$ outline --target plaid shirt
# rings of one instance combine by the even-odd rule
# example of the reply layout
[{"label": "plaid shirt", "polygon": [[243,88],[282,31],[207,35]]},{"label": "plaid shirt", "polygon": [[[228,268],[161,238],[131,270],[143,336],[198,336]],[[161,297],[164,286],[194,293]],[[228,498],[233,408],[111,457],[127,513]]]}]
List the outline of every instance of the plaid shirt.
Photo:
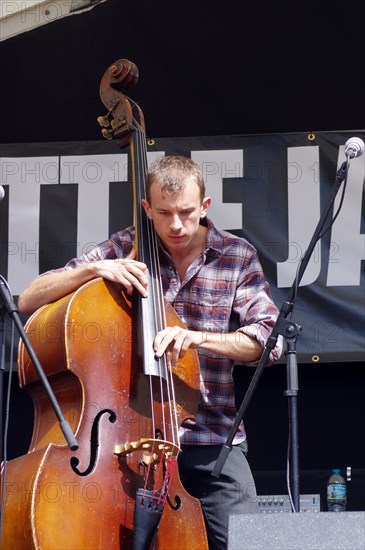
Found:
[{"label": "plaid shirt", "polygon": [[[170,256],[161,244],[160,249],[160,261],[162,282],[165,298],[174,308],[185,324],[191,330],[220,333],[240,331],[254,338],[264,347],[276,320],[278,311],[271,298],[269,286],[265,280],[255,248],[245,240],[223,231],[219,231],[210,220],[205,219],[208,229],[205,251],[190,265],[183,281],[180,280]],[[236,418],[235,395],[232,373],[234,361],[198,348],[200,364],[201,395],[198,411],[194,422],[190,420],[184,424],[181,436],[181,443],[200,445],[220,445],[224,443]],[[61,270],[74,268],[86,262],[125,257],[132,249],[135,229],[131,227],[116,233],[83,256],[73,259]],[[271,363],[280,358],[282,341],[280,337],[275,349],[271,351],[270,358]],[[236,436],[234,443],[244,440],[246,436],[242,423]],[[258,363],[249,363],[252,367]]]}]

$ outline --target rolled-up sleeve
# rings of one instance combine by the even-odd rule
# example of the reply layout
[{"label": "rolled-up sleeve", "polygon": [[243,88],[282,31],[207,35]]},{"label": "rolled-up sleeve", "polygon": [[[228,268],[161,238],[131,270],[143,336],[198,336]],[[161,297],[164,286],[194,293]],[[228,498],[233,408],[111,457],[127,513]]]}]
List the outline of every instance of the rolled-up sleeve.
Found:
[{"label": "rolled-up sleeve", "polygon": [[[256,252],[252,254],[251,260],[245,268],[242,280],[240,284],[237,288],[236,295],[233,307],[235,313],[239,318],[239,327],[237,330],[257,340],[263,348],[264,348],[271,334],[276,322],[279,312],[272,299],[269,285],[265,279],[261,265]],[[282,353],[283,345],[283,339],[279,335],[275,347],[271,350],[268,364],[272,364],[279,359]],[[250,366],[257,366],[259,360],[251,363],[245,363]]]}]

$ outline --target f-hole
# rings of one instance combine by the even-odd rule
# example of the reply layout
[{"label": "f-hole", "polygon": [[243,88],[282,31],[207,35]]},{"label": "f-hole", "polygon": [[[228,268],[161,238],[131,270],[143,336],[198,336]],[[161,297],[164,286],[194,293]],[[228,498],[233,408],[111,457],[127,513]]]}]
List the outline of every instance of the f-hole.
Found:
[{"label": "f-hole", "polygon": [[70,460],[70,464],[72,469],[77,475],[82,476],[86,476],[90,474],[95,466],[97,460],[99,449],[99,424],[101,417],[105,414],[109,414],[109,422],[114,423],[117,419],[116,415],[111,409],[106,409],[99,412],[94,419],[91,431],[90,444],[90,459],[89,464],[83,472],[79,470],[78,466],[80,462],[78,458],[74,456]]}]

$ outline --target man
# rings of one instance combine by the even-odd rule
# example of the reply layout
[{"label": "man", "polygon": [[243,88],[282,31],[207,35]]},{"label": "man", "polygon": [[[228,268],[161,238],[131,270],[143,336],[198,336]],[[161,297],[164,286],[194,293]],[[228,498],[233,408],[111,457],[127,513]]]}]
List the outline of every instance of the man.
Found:
[{"label": "man", "polygon": [[[247,449],[246,437],[243,425],[238,430],[234,443],[218,479],[211,475],[216,460],[236,417],[232,371],[235,362],[255,366],[274,325],[278,312],[270,297],[270,292],[253,246],[243,239],[217,229],[206,216],[211,202],[210,197],[205,197],[205,190],[200,168],[190,159],[183,157],[164,157],[153,163],[147,174],[146,197],[142,204],[158,235],[162,285],[165,299],[170,302],[184,322],[187,328],[169,327],[156,334],[154,345],[155,354],[159,357],[170,351],[172,364],[182,357],[189,347],[196,348],[199,356],[201,376],[200,401],[196,419],[184,423],[180,440],[182,451],[179,457],[180,478],[190,493],[201,500],[211,549],[227,548],[228,515],[254,511],[256,495],[253,477],[245,456]],[[148,292],[145,264],[133,259],[134,227],[117,233],[80,258],[71,260],[65,267],[37,278],[20,296],[18,307],[24,313],[30,313],[46,303],[52,302],[73,291],[91,279],[100,277],[122,284],[130,294],[135,289],[145,297]],[[281,347],[280,340],[270,355],[271,363],[280,357]]]}]

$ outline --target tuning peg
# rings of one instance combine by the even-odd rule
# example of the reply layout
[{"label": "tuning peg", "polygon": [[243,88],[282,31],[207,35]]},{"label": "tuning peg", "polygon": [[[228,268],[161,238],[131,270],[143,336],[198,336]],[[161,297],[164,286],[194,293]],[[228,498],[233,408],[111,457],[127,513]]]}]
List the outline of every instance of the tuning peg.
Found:
[{"label": "tuning peg", "polygon": [[114,103],[111,108],[107,111],[106,115],[97,117],[97,122],[98,122],[100,126],[107,127],[110,125],[110,120],[109,120],[111,115],[119,103],[119,97],[115,98]]},{"label": "tuning peg", "polygon": [[103,137],[109,140],[111,140],[113,139],[113,135],[112,131],[109,130],[103,127],[102,132]]},{"label": "tuning peg", "polygon": [[108,116],[98,116],[97,118],[97,122],[98,122],[100,126],[107,127],[111,124],[110,123],[107,117]]}]

